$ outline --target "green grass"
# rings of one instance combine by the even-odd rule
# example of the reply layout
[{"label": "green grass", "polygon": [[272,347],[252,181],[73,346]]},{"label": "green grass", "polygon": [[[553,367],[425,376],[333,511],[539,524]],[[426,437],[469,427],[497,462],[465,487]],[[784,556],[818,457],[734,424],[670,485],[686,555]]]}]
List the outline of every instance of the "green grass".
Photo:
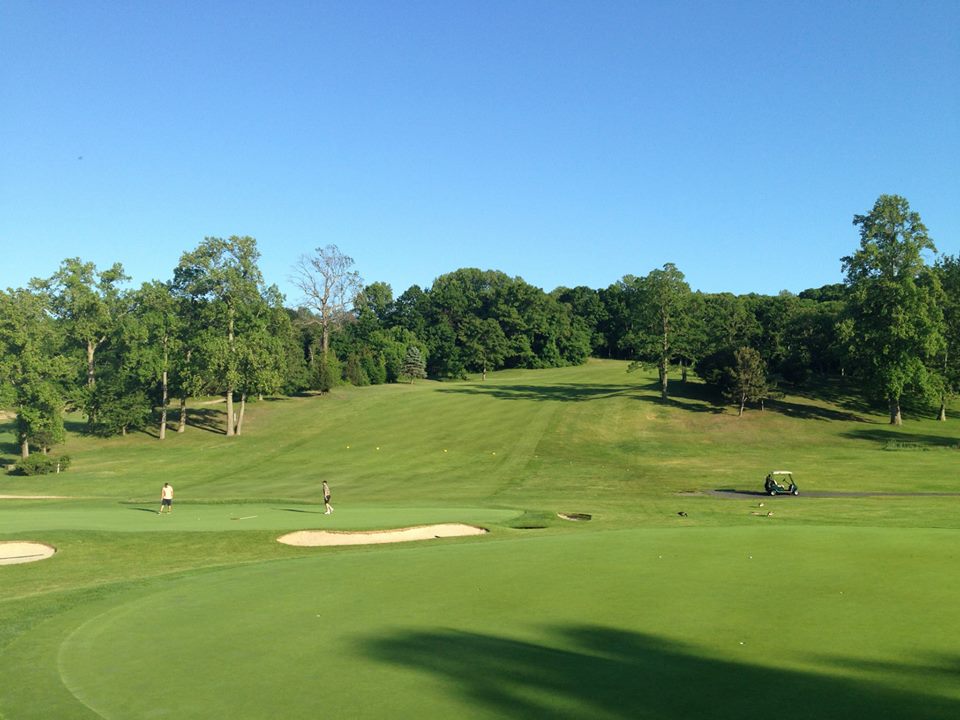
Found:
[{"label": "green grass", "polygon": [[[755,497],[769,469],[791,469],[804,492],[960,493],[957,421],[910,420],[898,429],[863,408],[793,396],[741,418],[713,403],[700,384],[674,385],[674,400],[661,404],[652,377],[626,373],[624,362],[593,361],[583,368],[492,373],[486,382],[438,383],[341,389],[332,394],[252,404],[241,439],[217,433],[215,404],[197,406],[198,425],[161,443],[145,435],[100,440],[71,433],[66,449],[74,461],[68,473],[38,478],[0,476],[0,494],[55,494],[79,499],[0,501],[0,539],[40,539],[59,548],[51,561],[0,568],[0,713],[5,718],[444,718],[448,717],[717,718],[952,718],[960,715],[960,572],[960,496]],[[351,548],[292,548],[273,541],[280,533],[299,528],[371,529],[442,521],[473,522],[491,529],[487,537]],[[177,489],[174,514],[156,517],[160,485],[167,480]],[[324,477],[332,484],[336,514],[323,517],[317,491]],[[15,451],[9,422],[0,449],[8,463]],[[556,512],[589,512],[590,521],[561,521]]]}]

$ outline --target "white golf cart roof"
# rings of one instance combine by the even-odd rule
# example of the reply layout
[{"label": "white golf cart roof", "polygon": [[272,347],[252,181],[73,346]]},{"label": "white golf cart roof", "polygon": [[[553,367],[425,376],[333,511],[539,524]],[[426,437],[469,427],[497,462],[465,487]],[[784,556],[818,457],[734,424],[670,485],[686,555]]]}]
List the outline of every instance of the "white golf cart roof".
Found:
[{"label": "white golf cart roof", "polygon": [[776,470],[771,472],[771,475],[792,475],[792,471],[780,470]]}]

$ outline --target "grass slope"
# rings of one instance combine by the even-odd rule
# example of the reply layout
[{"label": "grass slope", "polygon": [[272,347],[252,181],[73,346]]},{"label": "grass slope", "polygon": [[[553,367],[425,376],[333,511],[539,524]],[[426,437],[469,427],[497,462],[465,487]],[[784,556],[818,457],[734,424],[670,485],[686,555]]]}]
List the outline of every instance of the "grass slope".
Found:
[{"label": "grass slope", "polygon": [[[673,385],[674,400],[661,404],[652,377],[626,373],[624,362],[596,361],[575,369],[495,372],[482,382],[346,388],[329,395],[254,403],[240,439],[222,436],[213,403],[193,409],[197,424],[161,443],[144,435],[107,439],[70,435],[71,471],[55,477],[0,479],[0,494],[62,494],[83,500],[0,501],[0,539],[42,539],[60,550],[44,563],[0,567],[0,677],[19,679],[0,688],[0,713],[4,718],[279,717],[769,717],[956,717],[960,711],[960,613],[955,609],[960,522],[957,497],[919,496],[768,498],[711,492],[722,487],[757,492],[767,471],[785,467],[794,471],[803,491],[957,492],[956,422],[913,421],[898,429],[860,407],[791,397],[740,418],[711,402],[700,384]],[[487,537],[398,546],[305,550],[273,542],[281,530],[317,527],[368,529],[448,520],[481,523],[493,531]],[[158,518],[153,509],[164,480],[178,491],[174,515]],[[333,485],[335,515],[321,516],[317,488],[324,477]],[[592,521],[573,523],[557,519],[556,511],[592,513]],[[15,450],[9,423],[0,448],[8,460]]]}]

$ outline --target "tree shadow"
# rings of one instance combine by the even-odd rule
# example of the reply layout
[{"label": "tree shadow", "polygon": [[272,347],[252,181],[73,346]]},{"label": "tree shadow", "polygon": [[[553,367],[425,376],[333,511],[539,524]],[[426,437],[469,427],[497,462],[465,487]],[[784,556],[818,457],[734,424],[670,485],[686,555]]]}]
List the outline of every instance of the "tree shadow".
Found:
[{"label": "tree shadow", "polygon": [[856,413],[846,409],[837,409],[786,401],[781,399],[768,400],[766,405],[767,409],[793,418],[818,420],[868,423],[872,421]]},{"label": "tree shadow", "polygon": [[856,440],[865,440],[875,442],[890,450],[926,450],[935,448],[954,449],[960,449],[960,438],[943,436],[908,433],[892,429],[893,425],[881,428],[869,429],[856,429],[842,434],[843,437]]},{"label": "tree shadow", "polygon": [[68,433],[81,434],[89,434],[90,430],[90,425],[86,420],[82,420],[71,418],[64,418],[64,428]]},{"label": "tree shadow", "polygon": [[187,415],[187,426],[202,430],[216,434],[226,435],[225,420],[225,416],[224,411],[210,408],[189,408]]},{"label": "tree shadow", "polygon": [[842,657],[814,656],[817,662],[845,669],[852,669],[871,673],[894,674],[903,675],[915,679],[917,683],[922,683],[925,678],[938,677],[944,681],[955,685],[960,683],[960,656],[955,657],[943,654],[932,654],[926,663],[905,667],[897,663],[875,661],[849,657]]},{"label": "tree shadow", "polygon": [[16,440],[17,434],[17,427],[15,419],[0,421],[0,434],[5,435],[9,434],[12,440],[0,442],[0,464],[12,464],[16,462],[20,459],[20,447]]},{"label": "tree shadow", "polygon": [[[720,718],[797,720],[810,718],[846,720],[850,718],[936,720],[960,717],[960,700],[888,687],[881,681],[893,671],[920,672],[911,666],[877,668],[877,681],[777,668],[702,656],[694,647],[648,635],[594,626],[555,627],[556,647],[488,635],[449,630],[399,633],[366,641],[366,652],[376,660],[431,674],[448,684],[483,713],[505,718],[655,718]],[[950,669],[958,660],[948,657],[941,666]]]},{"label": "tree shadow", "polygon": [[[659,383],[653,382],[645,385],[635,384],[604,385],[600,384],[563,384],[541,385],[509,384],[474,384],[440,388],[438,392],[492,397],[504,400],[522,400],[568,402],[582,402],[619,397],[627,397],[638,401],[662,404]],[[669,385],[670,396],[666,403],[683,410],[698,412],[724,413],[724,406],[718,402],[709,389],[698,383],[682,383],[677,381]]]},{"label": "tree shadow", "polygon": [[760,490],[745,490],[733,488],[717,488],[711,491],[711,492],[722,497],[732,497],[743,496],[754,497],[758,496],[763,497],[787,497],[785,496],[770,496],[767,492]]},{"label": "tree shadow", "polygon": [[581,402],[597,399],[629,395],[636,391],[636,386],[628,385],[598,385],[576,384],[535,385],[513,384],[476,384],[474,385],[463,385],[439,388],[438,392],[445,393],[487,396],[505,400],[523,400],[573,402]]},{"label": "tree shadow", "polygon": [[[709,386],[702,383],[671,381],[668,385],[668,399],[665,403],[684,410],[695,412],[705,412],[713,414],[722,414],[726,412],[727,405],[717,391]],[[665,404],[660,397],[660,385],[656,381],[646,387],[652,393],[638,398],[652,403]]]},{"label": "tree shadow", "polygon": [[853,413],[864,414],[871,414],[885,409],[865,396],[855,379],[848,377],[819,377],[809,383],[801,386],[791,386],[790,390],[792,394],[812,400],[824,401]]}]

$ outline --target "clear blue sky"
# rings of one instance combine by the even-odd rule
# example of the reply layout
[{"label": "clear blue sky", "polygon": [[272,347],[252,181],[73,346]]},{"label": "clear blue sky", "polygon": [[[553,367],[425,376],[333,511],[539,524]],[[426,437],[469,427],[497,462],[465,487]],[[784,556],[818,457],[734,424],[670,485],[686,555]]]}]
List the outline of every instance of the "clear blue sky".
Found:
[{"label": "clear blue sky", "polygon": [[640,275],[673,261],[695,290],[745,292],[797,291],[842,280],[840,259],[859,245],[852,215],[868,212],[880,193],[902,194],[921,215],[941,253],[960,252],[960,1],[697,2],[527,1],[222,1],[4,0],[0,5],[0,287],[16,287],[55,271],[64,257],[79,256],[104,268],[119,260],[136,282],[169,279],[180,255],[207,236],[252,235],[258,239],[265,278],[296,299],[288,279],[297,256],[331,243],[353,258],[364,280],[390,282],[395,294],[461,267],[498,269],[548,290],[560,285],[606,287],[626,274]]}]

